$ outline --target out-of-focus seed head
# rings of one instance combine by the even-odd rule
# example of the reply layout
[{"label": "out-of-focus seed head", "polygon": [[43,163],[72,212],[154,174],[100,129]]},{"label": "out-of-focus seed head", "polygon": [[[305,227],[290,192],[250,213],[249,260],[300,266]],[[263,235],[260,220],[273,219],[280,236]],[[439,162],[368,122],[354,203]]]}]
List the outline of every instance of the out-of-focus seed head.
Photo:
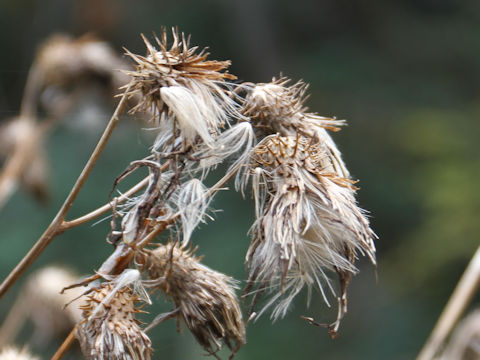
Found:
[{"label": "out-of-focus seed head", "polygon": [[28,350],[24,348],[20,350],[14,347],[6,347],[0,351],[0,360],[39,360],[39,358],[30,354]]},{"label": "out-of-focus seed head", "polygon": [[222,340],[232,351],[232,357],[246,341],[244,324],[238,300],[234,292],[235,284],[232,278],[208,268],[200,263],[200,259],[195,257],[192,253],[171,243],[165,245],[161,245],[153,251],[146,251],[143,255],[144,266],[152,279],[158,279],[159,288],[174,302],[185,323],[200,344],[211,354],[216,353],[222,346]]},{"label": "out-of-focus seed head", "polygon": [[356,251],[367,255],[374,261],[375,248],[373,242],[375,235],[369,227],[368,221],[355,201],[354,194],[355,188],[350,180],[336,175],[327,147],[303,136],[285,137],[278,135],[272,135],[267,137],[254,148],[252,159],[252,183],[256,206],[257,219],[252,228],[253,240],[247,254],[247,262],[250,274],[247,292],[256,286],[260,293],[267,288],[275,294],[262,311],[276,303],[272,316],[275,319],[284,316],[292,300],[305,285],[309,288],[316,284],[328,304],[324,289],[325,285],[335,294],[334,288],[330,284],[327,272],[337,272],[342,286],[342,298],[350,275],[357,272],[353,262]]},{"label": "out-of-focus seed head", "polygon": [[164,28],[160,38],[155,37],[157,49],[143,36],[147,51],[147,56],[135,55],[127,50],[127,54],[136,62],[136,70],[125,72],[132,77],[130,96],[141,94],[141,101],[132,111],[152,111],[160,122],[164,119],[175,118],[178,130],[182,131],[184,138],[193,143],[197,135],[208,143],[214,140],[210,137],[227,123],[230,115],[237,115],[236,104],[229,96],[229,92],[224,88],[229,86],[228,80],[237,78],[225,71],[230,65],[230,61],[223,61],[207,60],[208,54],[203,50],[197,53],[198,47],[189,47],[189,40],[183,33],[179,34],[176,30],[172,30],[173,40],[172,46],[168,47],[167,32]]},{"label": "out-of-focus seed head", "polygon": [[[78,325],[76,334],[85,357],[90,360],[110,359],[117,360],[145,360],[150,359],[152,350],[150,340],[140,327],[139,322],[135,317],[136,313],[141,312],[134,305],[138,300],[129,287],[124,287],[110,295],[114,289],[112,282],[92,290],[88,296],[85,304],[81,307],[83,311],[83,320]],[[108,296],[110,301],[103,302]]]},{"label": "out-of-focus seed head", "polygon": [[24,296],[28,299],[30,316],[37,327],[37,332],[42,335],[49,334],[62,333],[62,331],[69,331],[74,324],[81,320],[81,312],[76,306],[64,306],[82,294],[85,290],[80,288],[72,289],[63,294],[60,293],[62,289],[79,280],[79,277],[67,269],[55,266],[49,266],[38,271],[32,274],[24,290]]},{"label": "out-of-focus seed head", "polygon": [[52,85],[66,85],[71,84],[74,80],[78,82],[81,78],[85,79],[93,77],[106,81],[116,90],[120,86],[124,85],[128,80],[123,73],[117,71],[120,69],[129,69],[128,64],[105,42],[99,40],[91,36],[85,36],[75,39],[73,39],[67,35],[55,34],[45,41],[39,50],[37,57],[37,65],[43,77],[45,86]]}]

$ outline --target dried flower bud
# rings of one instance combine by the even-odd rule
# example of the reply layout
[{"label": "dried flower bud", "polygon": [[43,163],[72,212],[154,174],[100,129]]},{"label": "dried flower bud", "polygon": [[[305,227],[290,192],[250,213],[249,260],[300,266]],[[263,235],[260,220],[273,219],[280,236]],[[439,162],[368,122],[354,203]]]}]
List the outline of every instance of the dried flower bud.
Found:
[{"label": "dried flower bud", "polygon": [[222,340],[232,351],[232,357],[246,341],[245,334],[245,328],[238,300],[234,291],[235,285],[233,279],[221,273],[215,271],[201,264],[199,259],[189,252],[171,243],[166,245],[161,245],[153,251],[145,251],[143,257],[144,266],[152,279],[158,279],[158,286],[175,304],[185,323],[197,340],[209,353],[214,354],[222,347]]},{"label": "dried flower bud", "polygon": [[27,349],[24,348],[20,350],[16,348],[12,347],[5,347],[0,353],[0,360],[39,360],[39,358],[34,356],[29,353]]},{"label": "dried flower bud", "polygon": [[310,287],[316,284],[328,304],[324,288],[325,284],[334,292],[329,282],[326,271],[334,271],[339,274],[342,285],[342,298],[350,275],[356,272],[354,261],[356,251],[368,255],[374,263],[375,249],[373,241],[375,235],[369,227],[368,221],[355,201],[354,194],[355,189],[349,179],[339,177],[333,172],[334,168],[326,146],[302,136],[292,137],[270,135],[257,145],[254,151],[252,163],[253,178],[252,182],[256,204],[257,219],[252,228],[253,240],[247,254],[247,261],[250,273],[247,290],[258,284],[260,293],[265,287],[279,290],[261,311],[278,301],[272,314],[274,319],[284,316],[291,302],[304,286]]},{"label": "dried flower bud", "polygon": [[291,79],[283,78],[278,80],[274,78],[271,83],[259,84],[253,87],[246,97],[241,111],[244,116],[249,117],[252,124],[262,137],[277,133],[283,136],[292,136],[301,135],[314,140],[316,142],[325,143],[327,152],[338,176],[349,177],[349,173],[342,160],[340,152],[326,130],[338,131],[345,121],[319,116],[313,113],[307,113],[308,109],[304,104],[307,98],[305,95],[308,85],[300,81],[291,86],[287,86]]},{"label": "dried flower bud", "polygon": [[175,136],[175,130],[180,130],[183,138],[190,144],[194,144],[198,135],[206,144],[211,144],[214,138],[211,136],[218,134],[220,128],[227,123],[230,116],[237,116],[236,104],[229,96],[223,85],[230,85],[225,80],[232,80],[236,77],[223,71],[230,66],[230,61],[224,61],[206,60],[208,55],[204,50],[196,54],[197,47],[189,47],[189,39],[173,30],[173,44],[168,49],[167,38],[167,33],[164,28],[160,38],[155,37],[159,51],[143,36],[148,52],[145,57],[126,52],[136,63],[136,70],[125,72],[132,77],[131,90],[129,96],[140,94],[143,98],[132,111],[142,110],[147,111],[153,110],[160,122],[165,121],[171,124],[168,130],[171,136]]},{"label": "dried flower bud", "polygon": [[81,307],[83,311],[83,321],[78,324],[77,334],[84,356],[90,360],[110,359],[119,360],[137,360],[150,359],[152,349],[150,340],[139,326],[139,321],[135,319],[135,314],[140,312],[133,304],[139,300],[129,287],[124,287],[114,292],[114,283],[108,283],[91,291],[85,304]]}]

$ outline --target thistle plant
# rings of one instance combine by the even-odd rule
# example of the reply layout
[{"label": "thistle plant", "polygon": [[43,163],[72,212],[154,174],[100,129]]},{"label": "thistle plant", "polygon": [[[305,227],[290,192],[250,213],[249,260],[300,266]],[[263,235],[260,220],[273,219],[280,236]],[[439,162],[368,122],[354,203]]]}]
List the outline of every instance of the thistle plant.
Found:
[{"label": "thistle plant", "polygon": [[[328,131],[338,131],[345,121],[320,116],[309,112],[305,105],[307,85],[301,82],[289,86],[289,79],[283,78],[264,84],[241,83],[227,71],[231,61],[208,60],[208,52],[190,46],[190,38],[174,29],[171,38],[165,29],[152,43],[143,37],[147,51],[146,56],[125,52],[134,62],[134,69],[125,71],[131,80],[121,88],[120,101],[102,137],[60,211],[37,243],[0,286],[0,295],[4,294],[56,235],[112,211],[111,229],[106,239],[116,248],[92,276],[66,287],[65,291],[86,284],[91,286],[80,299],[68,306],[80,306],[83,311],[81,319],[54,358],[60,358],[76,335],[86,359],[149,359],[154,347],[146,334],[150,329],[171,318],[186,326],[208,354],[218,357],[218,351],[225,345],[230,349],[232,358],[246,342],[246,324],[236,292],[239,282],[204,265],[198,249],[192,251],[192,243],[201,246],[194,236],[195,227],[210,218],[210,205],[214,195],[235,177],[236,190],[254,197],[256,219],[250,230],[252,240],[246,255],[247,275],[243,298],[251,298],[246,318],[254,320],[270,309],[274,320],[284,317],[295,297],[304,289],[318,288],[327,304],[332,296],[339,301],[338,318],[328,326],[332,335],[336,334],[347,307],[346,290],[352,275],[358,271],[354,264],[358,255],[365,255],[375,264],[375,237],[364,211],[357,205],[355,198],[356,187]],[[65,217],[129,102],[133,104],[128,113],[145,114],[157,136],[145,157],[127,164],[124,172],[111,179],[115,187],[137,169],[148,169],[148,176],[133,187],[101,207],[79,218],[67,221]],[[170,312],[154,315],[152,322],[144,328],[135,317],[138,312],[148,310],[148,304],[162,296],[173,304]],[[229,162],[224,175],[211,187],[205,184],[206,175],[218,165]],[[335,286],[331,279],[332,274],[337,274],[339,285]]]}]

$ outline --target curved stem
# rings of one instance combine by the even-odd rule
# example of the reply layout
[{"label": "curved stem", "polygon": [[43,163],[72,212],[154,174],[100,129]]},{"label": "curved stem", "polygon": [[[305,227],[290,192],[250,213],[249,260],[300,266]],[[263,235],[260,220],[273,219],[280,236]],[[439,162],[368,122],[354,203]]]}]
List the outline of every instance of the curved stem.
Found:
[{"label": "curved stem", "polygon": [[455,289],[428,339],[417,358],[417,360],[430,360],[434,358],[437,353],[465,309],[470,302],[476,291],[480,285],[480,246],[473,257]]},{"label": "curved stem", "polygon": [[134,186],[124,193],[114,199],[108,203],[78,218],[68,221],[64,221],[61,226],[62,232],[69,229],[83,224],[94,219],[112,209],[112,204],[115,203],[119,204],[125,201],[131,196],[146,186],[150,180],[150,176],[148,176],[142,180]]},{"label": "curved stem", "polygon": [[54,237],[65,231],[62,227],[65,217],[97,161],[106,145],[111,135],[119,120],[120,115],[122,114],[127,103],[127,95],[131,86],[128,86],[123,95],[115,111],[105,129],[100,139],[81,173],[59,211],[51,223],[42,235],[30,250],[10,273],[0,286],[0,299],[5,294],[16,281],[37,258],[50,243]]},{"label": "curved stem", "polygon": [[51,360],[58,360],[62,359],[75,340],[75,333],[77,328],[76,324],[62,344],[58,349],[54,355],[52,356]]}]

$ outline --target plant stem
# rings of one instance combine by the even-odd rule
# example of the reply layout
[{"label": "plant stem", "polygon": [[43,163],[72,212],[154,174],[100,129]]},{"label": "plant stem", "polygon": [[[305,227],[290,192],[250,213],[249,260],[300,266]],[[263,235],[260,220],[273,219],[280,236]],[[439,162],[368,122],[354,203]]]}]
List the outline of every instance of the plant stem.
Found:
[{"label": "plant stem", "polygon": [[96,163],[107,143],[127,103],[127,94],[131,86],[128,86],[123,95],[115,111],[105,129],[100,139],[81,173],[59,211],[51,223],[42,235],[30,250],[10,273],[0,286],[0,298],[4,297],[3,296],[25,271],[38,257],[54,238],[65,230],[62,227],[65,217],[72,205],[82,187]]},{"label": "plant stem", "polygon": [[54,355],[52,356],[51,360],[59,360],[63,358],[63,357],[66,353],[73,343],[75,339],[75,333],[77,326],[76,324],[62,344],[58,349]]},{"label": "plant stem", "polygon": [[64,221],[61,226],[62,232],[69,229],[83,224],[94,219],[112,209],[112,204],[115,203],[119,204],[128,199],[132,195],[139,191],[147,185],[149,180],[150,180],[150,176],[148,176],[142,180],[134,186],[125,192],[108,203],[80,217],[73,220],[68,221]]},{"label": "plant stem", "polygon": [[417,360],[432,360],[437,353],[463,312],[471,300],[476,291],[480,285],[480,247],[479,247],[457,285],[428,339],[417,358]]}]

